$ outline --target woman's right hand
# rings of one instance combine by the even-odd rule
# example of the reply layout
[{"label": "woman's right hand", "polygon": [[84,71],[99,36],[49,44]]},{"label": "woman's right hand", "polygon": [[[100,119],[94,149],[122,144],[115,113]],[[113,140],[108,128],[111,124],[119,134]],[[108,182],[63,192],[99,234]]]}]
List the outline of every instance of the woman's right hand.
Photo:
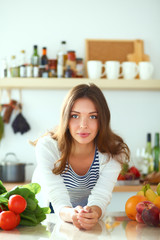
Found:
[{"label": "woman's right hand", "polygon": [[80,210],[84,208],[80,206],[78,206],[74,208],[72,217],[73,225],[80,229],[82,229],[82,227],[78,220],[79,220],[78,217]]}]

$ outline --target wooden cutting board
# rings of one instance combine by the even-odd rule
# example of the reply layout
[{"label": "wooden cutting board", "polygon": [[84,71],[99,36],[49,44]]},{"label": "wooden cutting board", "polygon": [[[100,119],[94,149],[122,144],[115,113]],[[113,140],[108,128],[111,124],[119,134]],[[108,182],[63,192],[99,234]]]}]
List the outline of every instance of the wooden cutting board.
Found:
[{"label": "wooden cutting board", "polygon": [[137,64],[141,61],[150,61],[150,59],[149,55],[144,54],[144,42],[141,40],[136,40],[134,43],[134,53],[128,54],[127,55],[127,60],[129,61],[133,61],[137,63]]}]

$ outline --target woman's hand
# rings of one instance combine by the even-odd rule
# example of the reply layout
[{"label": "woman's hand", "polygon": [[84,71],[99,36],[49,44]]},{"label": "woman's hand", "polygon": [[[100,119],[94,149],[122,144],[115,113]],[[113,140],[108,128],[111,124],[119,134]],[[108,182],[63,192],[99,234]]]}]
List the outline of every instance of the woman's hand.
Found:
[{"label": "woman's hand", "polygon": [[73,225],[80,229],[82,229],[82,227],[80,223],[79,222],[78,218],[79,214],[83,209],[81,206],[77,206],[76,208],[75,206],[72,217]]},{"label": "woman's hand", "polygon": [[101,215],[101,209],[99,207],[95,206],[91,207],[90,206],[86,206],[83,208],[78,208],[78,212],[77,217],[78,223],[80,224],[81,228],[88,230],[92,229],[97,223],[99,219],[99,218]]},{"label": "woman's hand", "polygon": [[89,206],[81,207],[83,206],[78,206],[74,208],[69,207],[65,207],[61,209],[60,216],[64,221],[68,222],[72,222],[74,226],[75,226],[80,229],[90,230],[91,229],[96,225],[101,215],[101,209],[97,206]]}]

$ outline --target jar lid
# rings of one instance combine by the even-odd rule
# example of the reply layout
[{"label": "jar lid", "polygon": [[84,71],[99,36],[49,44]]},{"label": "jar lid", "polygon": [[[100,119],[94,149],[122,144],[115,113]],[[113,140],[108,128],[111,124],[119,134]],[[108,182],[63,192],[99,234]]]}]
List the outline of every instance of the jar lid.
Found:
[{"label": "jar lid", "polygon": [[71,50],[67,51],[67,53],[75,53],[75,51],[74,50]]},{"label": "jar lid", "polygon": [[76,58],[76,61],[83,61],[83,58]]}]

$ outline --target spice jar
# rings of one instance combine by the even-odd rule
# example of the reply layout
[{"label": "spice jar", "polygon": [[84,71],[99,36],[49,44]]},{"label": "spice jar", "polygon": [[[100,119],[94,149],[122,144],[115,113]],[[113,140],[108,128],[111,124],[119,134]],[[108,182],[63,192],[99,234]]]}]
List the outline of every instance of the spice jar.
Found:
[{"label": "spice jar", "polygon": [[57,60],[55,59],[49,59],[48,61],[49,69],[48,73],[48,77],[56,77],[57,75]]},{"label": "spice jar", "polygon": [[70,68],[72,71],[72,77],[76,77],[76,56],[75,51],[71,50],[72,51],[68,51],[67,54],[66,67],[70,66]]},{"label": "spice jar", "polygon": [[76,77],[79,78],[83,78],[84,76],[84,68],[83,59],[81,58],[77,58],[76,61]]}]

